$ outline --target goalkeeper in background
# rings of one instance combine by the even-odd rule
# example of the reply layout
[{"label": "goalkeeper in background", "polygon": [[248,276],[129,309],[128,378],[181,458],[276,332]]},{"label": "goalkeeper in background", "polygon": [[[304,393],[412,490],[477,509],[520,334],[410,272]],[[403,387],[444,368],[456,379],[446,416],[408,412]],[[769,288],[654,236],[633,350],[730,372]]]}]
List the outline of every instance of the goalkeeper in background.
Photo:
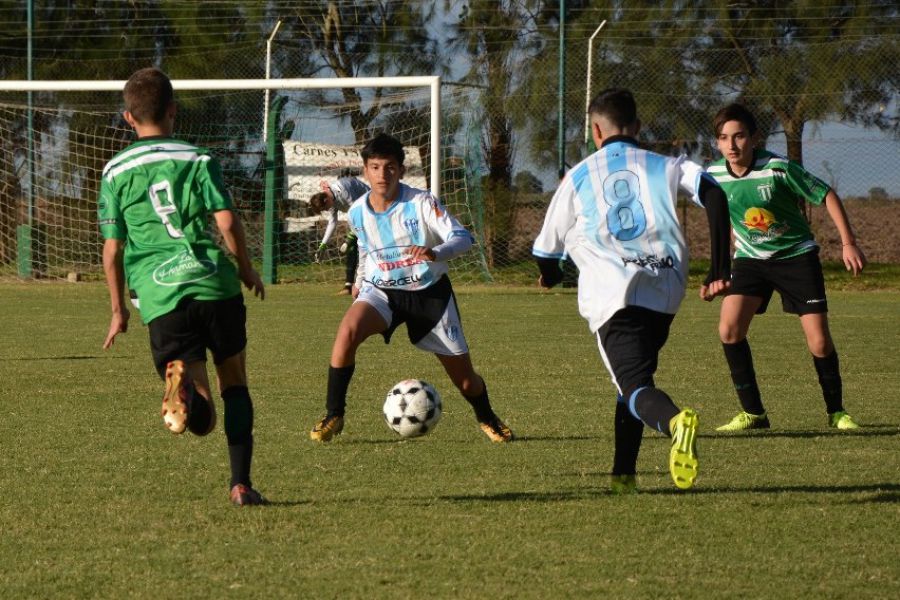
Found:
[{"label": "goalkeeper in background", "polygon": [[[265,286],[251,265],[240,220],[233,210],[218,162],[204,149],[173,138],[176,105],[170,79],[155,67],[135,71],[124,86],[125,120],[134,128],[138,139],[111,159],[103,171],[98,204],[98,222],[104,239],[103,262],[111,302],[112,316],[103,347],[109,350],[118,334],[127,332],[130,314],[123,296],[125,284],[137,297],[142,320],[148,325],[152,358],[160,377],[166,381],[161,413],[165,424],[176,435],[188,430],[201,437],[211,433],[217,421],[206,368],[207,350],[212,353],[224,407],[224,424],[231,470],[230,501],[237,506],[265,504],[265,500],[251,485],[253,406],[248,390],[245,366],[246,312],[241,291],[241,282],[263,299]],[[210,214],[237,264],[237,269],[207,231]]]},{"label": "goalkeeper in background", "polygon": [[[367,185],[354,176],[348,175],[341,177],[331,184],[323,180],[320,184],[321,192],[312,195],[309,200],[309,215],[316,215],[329,210],[328,221],[325,232],[316,252],[316,262],[320,252],[325,250],[327,244],[336,228],[338,219],[338,212],[347,212],[354,201],[370,190]],[[345,240],[340,249],[340,253],[346,255],[346,267],[345,282],[338,294],[347,295],[351,293],[358,264],[358,251],[356,235],[349,229]]]},{"label": "goalkeeper in background", "polygon": [[568,172],[550,202],[542,229],[532,247],[541,272],[539,284],[548,289],[563,280],[559,260],[567,254],[579,269],[578,307],[597,340],[600,354],[618,392],[615,416],[615,444],[611,488],[616,494],[636,490],[636,465],[645,424],[672,439],[668,466],[675,485],[682,490],[694,486],[698,464],[695,443],[699,418],[692,409],[680,409],[654,382],[659,356],[669,334],[670,326],[684,296],[688,271],[688,252],[675,206],[679,187],[707,211],[711,238],[711,269],[705,285],[710,296],[726,292],[730,273],[728,205],[723,191],[701,166],[682,157],[672,158],[641,149],[636,139],[641,127],[634,98],[628,90],[617,88],[602,91],[591,103],[589,109],[593,139],[599,149]]}]

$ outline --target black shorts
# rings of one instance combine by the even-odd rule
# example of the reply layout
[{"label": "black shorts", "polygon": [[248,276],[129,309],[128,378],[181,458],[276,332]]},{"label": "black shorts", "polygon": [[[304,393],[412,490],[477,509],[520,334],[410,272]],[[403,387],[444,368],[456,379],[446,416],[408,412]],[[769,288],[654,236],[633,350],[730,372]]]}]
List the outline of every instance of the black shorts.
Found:
[{"label": "black shorts", "polygon": [[385,289],[381,289],[388,298],[389,306],[392,312],[392,319],[388,327],[383,333],[385,343],[389,343],[392,334],[401,324],[406,323],[408,336],[411,343],[416,344],[432,331],[441,320],[453,295],[452,287],[448,276],[443,276],[438,282],[424,289],[412,291]]},{"label": "black shorts", "polygon": [[597,331],[598,345],[604,360],[621,394],[628,395],[636,388],[654,385],[653,377],[658,365],[658,355],[667,340],[674,315],[655,311],[643,307],[629,306],[618,311]]},{"label": "black shorts", "polygon": [[228,299],[211,301],[196,300],[191,298],[184,299],[176,309],[149,322],[151,350],[155,366],[161,377],[165,376],[166,365],[173,360],[182,360],[186,362],[206,361],[207,349],[212,352],[214,363],[218,364],[242,351],[246,346],[246,310],[242,295],[238,295]]},{"label": "black shorts", "polygon": [[733,261],[730,294],[759,297],[764,300],[756,314],[761,314],[765,312],[774,291],[778,291],[781,297],[784,312],[798,315],[824,313],[828,312],[822,268],[817,249],[789,259],[770,259],[766,260],[745,258],[738,258]]}]

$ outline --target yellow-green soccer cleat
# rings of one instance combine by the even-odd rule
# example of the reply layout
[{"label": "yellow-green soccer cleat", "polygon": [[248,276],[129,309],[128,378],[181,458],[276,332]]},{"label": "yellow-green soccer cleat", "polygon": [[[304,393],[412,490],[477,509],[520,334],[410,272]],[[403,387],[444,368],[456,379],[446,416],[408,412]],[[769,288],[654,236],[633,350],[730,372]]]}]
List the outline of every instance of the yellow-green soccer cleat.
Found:
[{"label": "yellow-green soccer cleat", "polygon": [[627,495],[637,493],[636,478],[635,474],[613,474],[611,477],[610,490],[613,495]]},{"label": "yellow-green soccer cleat", "polygon": [[730,432],[754,429],[767,429],[771,426],[766,413],[760,415],[756,415],[742,411],[728,423],[717,428],[716,431]]},{"label": "yellow-green soccer cleat", "polygon": [[495,416],[488,421],[479,423],[480,428],[491,441],[497,443],[503,443],[511,441],[515,438],[509,427],[498,417]]},{"label": "yellow-green soccer cleat", "polygon": [[684,409],[670,421],[670,429],[672,433],[672,443],[669,460],[670,473],[675,484],[680,489],[688,489],[692,487],[697,476],[698,468],[698,458],[696,448],[696,438],[699,421],[697,414],[691,409]]},{"label": "yellow-green soccer cleat", "polygon": [[180,434],[184,432],[187,426],[193,389],[190,376],[184,362],[180,360],[175,360],[168,363],[166,368],[165,381],[166,388],[162,402],[161,413],[165,425],[173,434]]},{"label": "yellow-green soccer cleat", "polygon": [[325,442],[329,441],[342,432],[344,424],[344,420],[343,416],[330,415],[325,417],[316,424],[310,432],[310,438],[315,441]]},{"label": "yellow-green soccer cleat", "polygon": [[831,428],[835,428],[841,430],[846,430],[857,429],[860,427],[852,418],[849,414],[843,411],[836,411],[838,412],[828,414],[828,423]]}]

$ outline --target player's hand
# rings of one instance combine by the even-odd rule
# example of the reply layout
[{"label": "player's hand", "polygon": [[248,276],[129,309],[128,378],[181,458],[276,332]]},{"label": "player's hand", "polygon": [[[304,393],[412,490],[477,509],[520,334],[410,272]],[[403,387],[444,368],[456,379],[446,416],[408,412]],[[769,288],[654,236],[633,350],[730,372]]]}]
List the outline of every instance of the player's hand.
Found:
[{"label": "player's hand", "polygon": [[348,250],[348,242],[346,241],[342,243],[342,244],[339,248],[339,253],[342,255],[346,254]]},{"label": "player's hand", "polygon": [[354,283],[351,290],[351,294],[354,300],[357,299],[360,293],[360,288]]},{"label": "player's hand", "polygon": [[853,276],[858,276],[860,274],[867,263],[867,260],[861,248],[859,248],[855,243],[844,245],[842,249],[842,258],[847,270],[852,272]]},{"label": "player's hand", "polygon": [[126,333],[128,328],[128,323],[130,316],[130,311],[126,308],[123,307],[120,312],[113,312],[110,323],[108,332],[102,348],[109,349],[113,345],[115,337],[120,333]]},{"label": "player's hand", "polygon": [[730,288],[731,284],[730,280],[715,280],[707,284],[702,284],[700,288],[700,298],[707,302],[712,301],[716,296],[725,295]]},{"label": "player's hand", "polygon": [[250,268],[248,269],[239,271],[239,277],[246,287],[254,292],[254,295],[258,297],[263,301],[265,297],[265,288],[260,276],[255,269]]},{"label": "player's hand", "polygon": [[435,260],[435,254],[433,250],[429,248],[421,246],[412,246],[407,253],[412,258],[417,260],[430,262]]}]

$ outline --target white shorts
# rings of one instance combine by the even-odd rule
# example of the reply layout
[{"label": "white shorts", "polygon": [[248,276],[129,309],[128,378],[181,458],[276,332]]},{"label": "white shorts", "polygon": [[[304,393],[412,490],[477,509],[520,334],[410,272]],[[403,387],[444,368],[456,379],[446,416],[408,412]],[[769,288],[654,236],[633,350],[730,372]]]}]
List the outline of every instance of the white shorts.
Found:
[{"label": "white shorts", "polygon": [[[421,320],[416,320],[416,310],[402,311],[395,311],[386,292],[370,284],[364,283],[355,302],[364,302],[375,308],[388,325],[388,329],[383,334],[387,343],[395,328],[406,321],[410,341],[418,348],[435,354],[452,356],[467,354],[469,350],[463,331],[460,317],[454,297],[451,292],[443,313],[439,318],[426,321],[434,323],[430,330],[421,330]],[[421,292],[405,292],[414,298]]]}]

